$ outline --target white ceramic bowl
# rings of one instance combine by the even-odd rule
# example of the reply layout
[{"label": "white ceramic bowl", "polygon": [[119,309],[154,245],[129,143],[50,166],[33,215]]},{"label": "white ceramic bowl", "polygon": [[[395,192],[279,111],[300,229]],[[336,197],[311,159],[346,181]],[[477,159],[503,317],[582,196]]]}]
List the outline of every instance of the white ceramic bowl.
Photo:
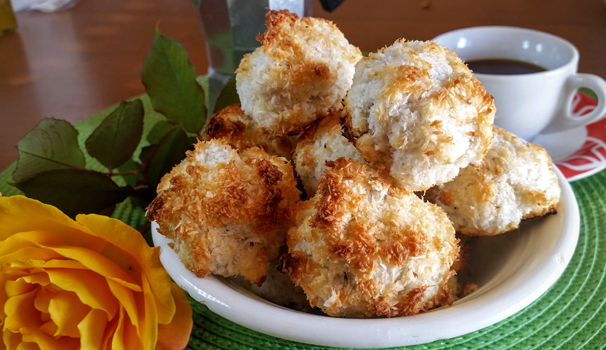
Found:
[{"label": "white ceramic bowl", "polygon": [[308,314],[288,309],[264,300],[246,291],[222,277],[198,278],[184,267],[173,250],[166,245],[170,242],[156,231],[157,225],[153,222],[152,231],[154,243],[161,248],[160,260],[174,281],[194,298],[208,306],[210,310],[234,322],[257,331],[278,337],[301,342],[327,346],[360,348],[377,347],[390,347],[420,344],[463,335],[491,325],[521,310],[544,293],[561,275],[573,255],[578,239],[580,224],[577,202],[568,183],[559,170],[555,169],[563,192],[557,214],[523,223],[521,229],[500,236],[475,238],[471,253],[472,279],[480,286],[477,291],[447,307],[414,316],[378,319],[346,319]]}]

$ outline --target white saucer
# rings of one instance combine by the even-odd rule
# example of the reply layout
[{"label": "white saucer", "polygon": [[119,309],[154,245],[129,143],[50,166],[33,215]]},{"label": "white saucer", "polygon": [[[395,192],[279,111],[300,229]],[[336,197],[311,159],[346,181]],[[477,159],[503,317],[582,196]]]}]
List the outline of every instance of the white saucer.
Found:
[{"label": "white saucer", "polygon": [[561,161],[562,161],[573,154],[583,146],[587,138],[587,128],[584,126],[578,128],[567,130],[562,132],[547,134],[540,134],[534,137],[530,142],[540,145],[545,149],[556,164]]}]

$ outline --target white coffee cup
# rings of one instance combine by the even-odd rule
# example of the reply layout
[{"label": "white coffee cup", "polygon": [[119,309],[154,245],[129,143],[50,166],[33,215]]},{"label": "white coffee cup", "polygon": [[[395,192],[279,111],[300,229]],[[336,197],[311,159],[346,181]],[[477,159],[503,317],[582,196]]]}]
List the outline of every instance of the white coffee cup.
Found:
[{"label": "white coffee cup", "polygon": [[[558,132],[588,124],[601,118],[606,112],[606,81],[595,75],[577,73],[579,54],[575,46],[560,37],[534,30],[513,27],[493,26],[467,28],[453,31],[438,36],[432,40],[452,50],[456,50],[457,55],[465,61],[481,59],[504,59],[528,62],[546,69],[546,71],[526,74],[504,75],[473,73],[494,98],[497,109],[495,120],[495,124],[529,141],[539,133],[544,134]],[[590,113],[581,117],[572,115],[571,105],[573,96],[581,86],[594,91],[598,97],[598,106]]]}]

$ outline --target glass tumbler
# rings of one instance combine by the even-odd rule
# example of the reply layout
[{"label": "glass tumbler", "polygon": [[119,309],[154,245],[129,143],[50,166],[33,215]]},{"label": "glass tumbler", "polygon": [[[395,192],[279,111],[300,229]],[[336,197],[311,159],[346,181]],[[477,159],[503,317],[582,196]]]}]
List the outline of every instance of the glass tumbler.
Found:
[{"label": "glass tumbler", "polygon": [[16,20],[11,4],[10,0],[0,0],[0,36],[7,33],[17,30],[17,24]]}]

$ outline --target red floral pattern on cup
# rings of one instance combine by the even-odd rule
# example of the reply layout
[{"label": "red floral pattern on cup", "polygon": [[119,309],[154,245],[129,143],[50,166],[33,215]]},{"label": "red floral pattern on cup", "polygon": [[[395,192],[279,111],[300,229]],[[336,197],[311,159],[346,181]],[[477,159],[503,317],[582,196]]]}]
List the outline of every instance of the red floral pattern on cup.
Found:
[{"label": "red floral pattern on cup", "polygon": [[[566,158],[557,162],[558,167],[569,181],[573,181],[595,174],[606,167],[606,117],[600,120],[586,126],[587,132],[587,137],[582,147],[574,153]],[[573,100],[573,113],[580,116],[584,115],[592,111],[597,104],[597,101],[590,97],[581,93],[577,93]]]}]

